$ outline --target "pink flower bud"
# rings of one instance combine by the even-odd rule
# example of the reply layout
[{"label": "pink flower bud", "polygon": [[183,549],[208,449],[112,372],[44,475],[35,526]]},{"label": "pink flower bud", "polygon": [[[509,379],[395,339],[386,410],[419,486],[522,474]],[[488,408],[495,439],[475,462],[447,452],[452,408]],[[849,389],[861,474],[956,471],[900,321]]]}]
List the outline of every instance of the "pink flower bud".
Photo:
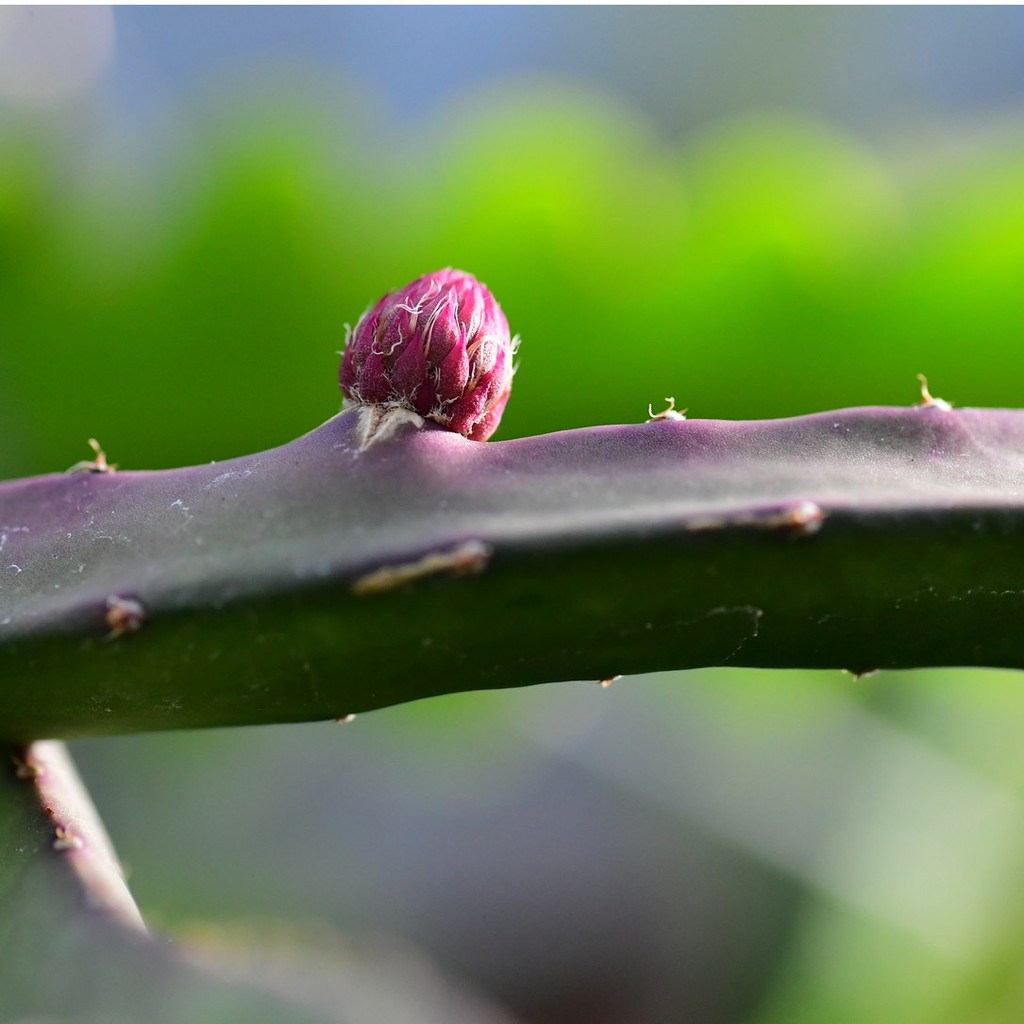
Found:
[{"label": "pink flower bud", "polygon": [[488,289],[468,273],[447,269],[422,276],[405,287],[387,294],[361,318],[348,339],[341,364],[340,385],[347,400],[354,403],[402,406],[473,440],[485,440],[496,430],[511,389],[515,347],[506,318]]}]

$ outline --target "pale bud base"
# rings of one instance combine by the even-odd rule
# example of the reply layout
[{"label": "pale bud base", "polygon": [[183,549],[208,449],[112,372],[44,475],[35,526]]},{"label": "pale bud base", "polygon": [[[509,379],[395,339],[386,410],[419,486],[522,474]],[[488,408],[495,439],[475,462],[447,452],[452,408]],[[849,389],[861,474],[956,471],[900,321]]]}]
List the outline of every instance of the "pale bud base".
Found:
[{"label": "pale bud base", "polygon": [[424,424],[424,419],[415,412],[400,404],[379,405],[361,404],[356,406],[359,418],[358,434],[359,440],[359,451],[365,451],[373,444],[386,440],[399,432],[403,427],[410,426],[419,430]]}]

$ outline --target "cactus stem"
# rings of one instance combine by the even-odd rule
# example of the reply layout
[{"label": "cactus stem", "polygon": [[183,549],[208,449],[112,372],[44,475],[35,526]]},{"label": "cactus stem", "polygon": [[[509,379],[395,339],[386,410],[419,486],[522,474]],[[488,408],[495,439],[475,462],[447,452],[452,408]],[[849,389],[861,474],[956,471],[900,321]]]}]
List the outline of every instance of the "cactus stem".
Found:
[{"label": "cactus stem", "polygon": [[146,927],[128,889],[111,843],[63,744],[55,741],[38,741],[16,751],[8,750],[15,767],[15,777],[32,785],[34,802],[52,836],[50,843],[52,850],[62,855],[77,881],[87,906],[134,930],[145,932]]}]

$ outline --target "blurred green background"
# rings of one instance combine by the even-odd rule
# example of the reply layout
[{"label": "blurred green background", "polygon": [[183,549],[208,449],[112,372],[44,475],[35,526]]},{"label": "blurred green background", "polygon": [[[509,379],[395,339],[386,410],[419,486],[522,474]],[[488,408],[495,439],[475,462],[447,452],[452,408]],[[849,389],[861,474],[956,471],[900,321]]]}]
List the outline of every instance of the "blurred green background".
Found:
[{"label": "blurred green background", "polygon": [[[914,404],[922,371],[936,393],[961,405],[1020,406],[1024,365],[1024,19],[1020,11],[484,10],[57,11],[21,8],[0,16],[0,477],[59,471],[86,456],[92,436],[125,468],[161,467],[228,458],[289,440],[337,411],[336,362],[345,327],[385,291],[438,266],[460,266],[489,283],[523,341],[514,394],[496,440],[592,424],[640,421],[669,394],[695,418],[771,418],[857,404]],[[88,741],[73,746],[151,920],[172,933],[209,936],[209,925],[239,926],[255,942],[287,921],[302,934],[391,935],[516,1015],[535,1024],[1019,1021],[1024,1010],[1024,690],[1016,674],[956,670],[875,676],[720,670],[447,698],[372,714],[354,723]]]}]

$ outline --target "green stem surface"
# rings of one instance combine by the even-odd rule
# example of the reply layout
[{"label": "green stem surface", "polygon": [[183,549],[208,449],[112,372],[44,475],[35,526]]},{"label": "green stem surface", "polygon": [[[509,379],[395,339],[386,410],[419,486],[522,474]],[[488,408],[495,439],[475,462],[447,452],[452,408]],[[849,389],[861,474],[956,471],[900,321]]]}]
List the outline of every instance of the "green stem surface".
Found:
[{"label": "green stem surface", "polygon": [[656,421],[481,445],[435,427],[400,423],[364,448],[366,410],[348,410],[289,445],[229,462],[162,472],[81,473],[0,484],[0,738],[8,740],[331,718],[447,692],[713,665],[870,669],[944,665],[1024,666],[1022,559],[1024,536],[1024,412],[917,407],[852,409],[772,422]]}]

